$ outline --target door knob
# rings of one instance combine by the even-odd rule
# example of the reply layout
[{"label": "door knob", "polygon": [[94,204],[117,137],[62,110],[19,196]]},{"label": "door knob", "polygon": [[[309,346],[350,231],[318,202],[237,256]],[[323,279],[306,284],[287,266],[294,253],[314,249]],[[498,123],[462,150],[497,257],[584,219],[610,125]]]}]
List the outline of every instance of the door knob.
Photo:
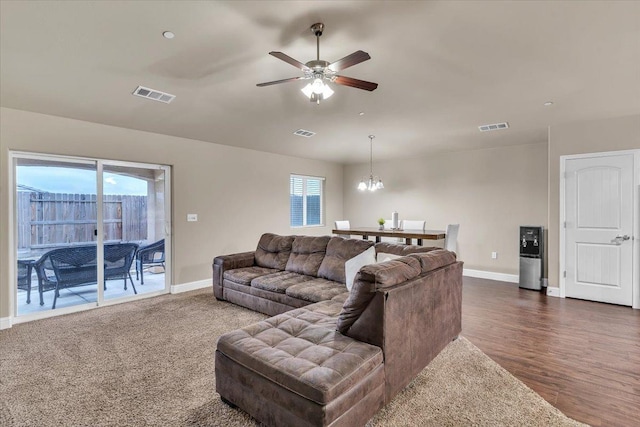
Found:
[{"label": "door knob", "polygon": [[630,236],[628,235],[621,236],[619,235],[612,239],[612,243],[614,243],[617,245],[621,245],[623,241],[630,240]]}]

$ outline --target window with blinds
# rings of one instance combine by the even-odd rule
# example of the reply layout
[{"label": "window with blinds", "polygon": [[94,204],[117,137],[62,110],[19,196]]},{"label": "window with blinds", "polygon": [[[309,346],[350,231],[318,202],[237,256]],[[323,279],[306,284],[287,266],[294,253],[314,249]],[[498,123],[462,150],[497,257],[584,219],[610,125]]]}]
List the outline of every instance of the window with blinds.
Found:
[{"label": "window with blinds", "polygon": [[318,226],[323,224],[324,199],[323,195],[324,189],[324,178],[296,175],[290,175],[290,227]]}]

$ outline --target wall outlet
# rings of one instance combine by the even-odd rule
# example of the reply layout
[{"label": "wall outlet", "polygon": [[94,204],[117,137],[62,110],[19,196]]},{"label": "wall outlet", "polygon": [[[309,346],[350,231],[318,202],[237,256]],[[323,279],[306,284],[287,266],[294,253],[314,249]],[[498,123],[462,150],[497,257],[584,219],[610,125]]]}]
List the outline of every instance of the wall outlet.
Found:
[{"label": "wall outlet", "polygon": [[491,253],[491,258],[493,259],[497,259],[498,256],[497,251],[496,253],[495,251]]},{"label": "wall outlet", "polygon": [[187,214],[187,221],[190,222],[196,222],[198,221],[198,217],[197,214]]}]

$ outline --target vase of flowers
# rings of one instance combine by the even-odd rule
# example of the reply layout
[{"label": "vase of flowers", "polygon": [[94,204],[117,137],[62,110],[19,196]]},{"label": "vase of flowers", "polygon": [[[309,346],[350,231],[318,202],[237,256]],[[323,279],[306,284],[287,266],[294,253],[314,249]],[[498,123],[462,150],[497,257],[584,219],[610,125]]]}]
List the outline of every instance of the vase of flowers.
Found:
[{"label": "vase of flowers", "polygon": [[379,218],[378,221],[379,226],[379,230],[384,230],[385,219],[383,218]]}]

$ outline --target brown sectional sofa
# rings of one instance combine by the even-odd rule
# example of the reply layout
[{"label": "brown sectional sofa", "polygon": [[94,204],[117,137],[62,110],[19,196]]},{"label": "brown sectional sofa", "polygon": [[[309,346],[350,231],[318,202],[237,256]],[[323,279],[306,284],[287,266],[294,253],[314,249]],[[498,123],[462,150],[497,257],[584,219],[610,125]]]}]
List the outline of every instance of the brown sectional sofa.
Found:
[{"label": "brown sectional sofa", "polygon": [[346,261],[373,246],[373,242],[337,237],[283,236],[264,234],[254,252],[215,257],[213,268],[214,296],[275,316],[221,336],[216,349],[216,389],[224,401],[241,408],[266,425],[281,426],[362,426],[413,379],[461,331],[462,262],[457,261],[454,253],[440,249],[382,243],[376,244],[376,251],[403,256],[394,260],[362,267],[356,276],[351,292],[346,290],[344,267]]}]

